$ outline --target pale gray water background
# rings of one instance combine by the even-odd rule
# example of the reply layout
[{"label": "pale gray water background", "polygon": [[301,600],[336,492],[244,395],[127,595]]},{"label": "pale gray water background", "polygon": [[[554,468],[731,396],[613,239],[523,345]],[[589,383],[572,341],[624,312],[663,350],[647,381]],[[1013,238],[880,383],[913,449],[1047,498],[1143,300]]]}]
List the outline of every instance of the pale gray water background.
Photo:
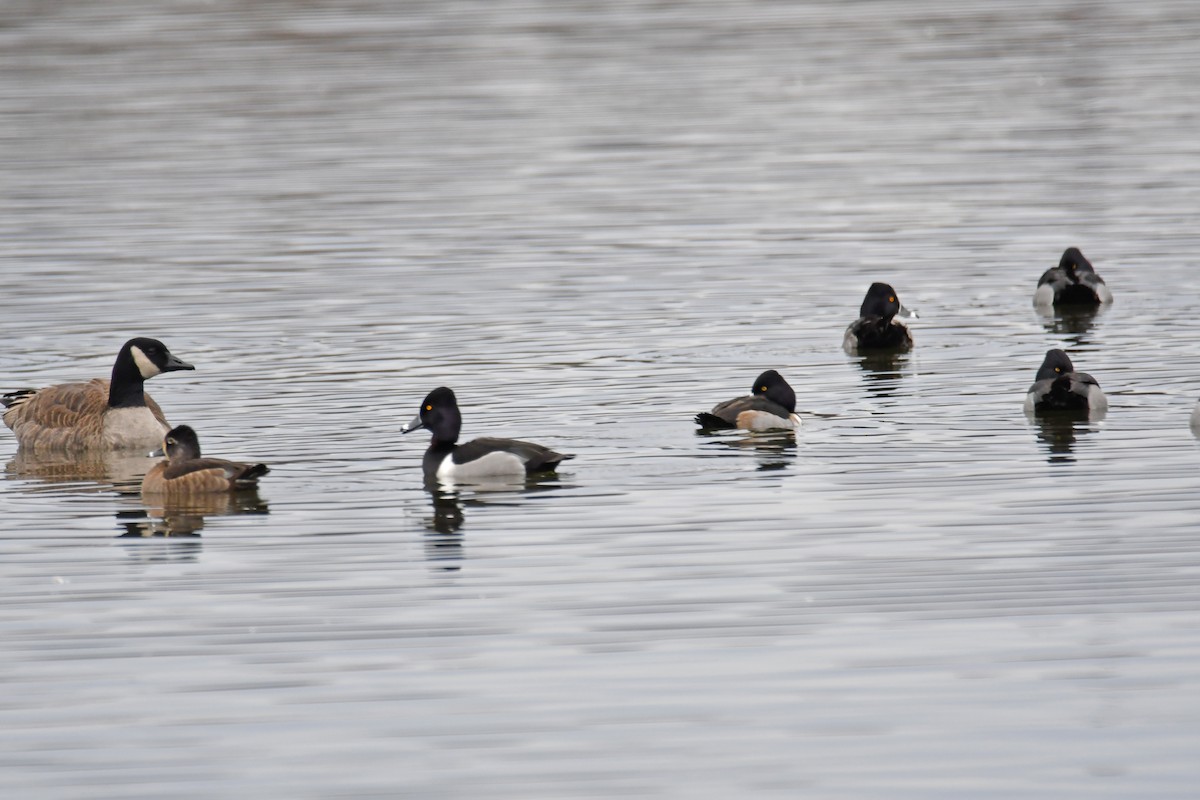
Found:
[{"label": "pale gray water background", "polygon": [[[159,377],[148,386],[174,422],[195,425],[209,454],[270,462],[273,471],[243,513],[160,517],[118,475],[21,464],[10,431],[0,436],[0,767],[4,797],[809,797],[830,798],[1195,797],[1200,777],[1199,449],[1186,423],[1200,389],[1195,276],[1200,239],[1200,8],[1193,3],[570,3],[27,2],[0,7],[0,336],[0,389],[105,375],[125,337],[156,334],[198,370]],[[525,436],[577,455],[556,480],[525,490],[430,495],[419,477],[425,434],[399,435],[425,393],[441,383],[457,389],[468,435]],[[1064,346],[1111,394],[1106,420],[1046,431],[1021,414],[1021,398],[1048,346]],[[794,439],[696,435],[690,415],[740,393],[770,366],[792,380],[806,424]],[[919,312],[913,353],[881,367],[840,353],[840,338],[870,282],[882,278]],[[1116,304],[1074,332],[1030,307],[1035,279],[1070,245],[1080,246],[1113,288]]]}]

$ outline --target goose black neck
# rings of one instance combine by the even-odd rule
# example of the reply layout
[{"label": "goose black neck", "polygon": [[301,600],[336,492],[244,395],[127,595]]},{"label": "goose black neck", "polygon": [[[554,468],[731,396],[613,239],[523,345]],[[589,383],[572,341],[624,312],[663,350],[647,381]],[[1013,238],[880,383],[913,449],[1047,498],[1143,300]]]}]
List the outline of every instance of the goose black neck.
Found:
[{"label": "goose black neck", "polygon": [[110,386],[108,402],[108,406],[112,408],[133,408],[145,406],[144,389],[144,380],[141,373],[128,349],[122,349],[114,364]]}]

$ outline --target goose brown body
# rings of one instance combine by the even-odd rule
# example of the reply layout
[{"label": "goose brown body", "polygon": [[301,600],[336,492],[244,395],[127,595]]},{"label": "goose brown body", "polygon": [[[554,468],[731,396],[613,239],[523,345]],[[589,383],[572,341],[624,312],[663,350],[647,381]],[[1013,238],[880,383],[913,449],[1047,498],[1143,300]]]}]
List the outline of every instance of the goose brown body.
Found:
[{"label": "goose brown body", "polygon": [[149,449],[156,446],[170,427],[161,408],[143,389],[144,381],[163,372],[195,369],[192,365],[179,360],[159,340],[136,338],[126,342],[118,353],[111,378],[56,385],[41,389],[25,389],[5,394],[0,399],[4,406],[3,421],[15,433],[22,450],[37,452],[77,452],[95,450]]},{"label": "goose brown body", "polygon": [[13,430],[22,448],[38,451],[79,451],[97,449],[124,449],[153,447],[170,428],[162,409],[148,394],[143,393],[143,404],[140,408],[110,409],[108,404],[110,380],[94,379],[86,382],[55,385],[15,397],[3,415],[4,424]]}]

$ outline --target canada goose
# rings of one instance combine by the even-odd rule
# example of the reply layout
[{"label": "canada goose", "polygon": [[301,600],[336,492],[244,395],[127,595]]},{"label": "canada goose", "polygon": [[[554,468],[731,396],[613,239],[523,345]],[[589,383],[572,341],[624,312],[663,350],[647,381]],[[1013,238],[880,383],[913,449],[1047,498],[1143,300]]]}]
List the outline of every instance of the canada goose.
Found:
[{"label": "canada goose", "polygon": [[159,406],[143,389],[144,381],[163,372],[194,370],[193,366],[175,357],[161,341],[138,337],[126,342],[117,355],[110,380],[96,379],[85,382],[61,384],[39,389],[18,390],[0,397],[4,406],[3,421],[16,434],[20,447],[36,451],[80,451],[87,450],[148,449],[157,445],[170,426]]},{"label": "canada goose", "polygon": [[440,386],[426,397],[416,417],[401,430],[404,434],[423,427],[432,432],[432,439],[423,459],[423,468],[427,480],[468,481],[492,477],[514,476],[553,471],[561,461],[573,458],[537,444],[517,440],[497,438],[479,438],[461,445],[457,444],[461,426],[461,416],[453,390]]},{"label": "canada goose", "polygon": [[795,412],[795,393],[785,379],[776,370],[768,370],[757,378],[752,388],[752,394],[723,402],[714,407],[711,413],[696,414],[695,420],[703,429],[736,428],[761,431],[798,428],[802,422]]},{"label": "canada goose", "polygon": [[162,440],[162,449],[151,455],[165,455],[165,460],[158,462],[145,475],[142,482],[142,492],[148,494],[186,495],[225,492],[256,487],[259,477],[268,473],[270,468],[263,464],[237,463],[222,459],[202,457],[197,435],[191,427],[182,425],[170,430]]}]

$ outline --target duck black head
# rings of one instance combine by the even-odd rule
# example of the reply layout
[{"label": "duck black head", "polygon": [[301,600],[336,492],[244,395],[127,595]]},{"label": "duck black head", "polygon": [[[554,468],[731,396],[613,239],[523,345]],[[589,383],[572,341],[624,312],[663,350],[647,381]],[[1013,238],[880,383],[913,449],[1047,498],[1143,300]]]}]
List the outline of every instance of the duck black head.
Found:
[{"label": "duck black head", "polygon": [[164,437],[161,453],[170,461],[184,461],[202,457],[197,434],[192,427],[185,425],[180,425],[170,430]]},{"label": "duck black head", "polygon": [[423,402],[416,417],[401,430],[404,434],[420,428],[428,429],[436,441],[442,443],[453,443],[457,441],[461,428],[461,416],[454,392],[446,387],[439,387],[429,393]]},{"label": "duck black head", "polygon": [[1073,281],[1078,281],[1077,272],[1083,272],[1094,273],[1095,271],[1090,262],[1086,259],[1078,248],[1074,247],[1070,247],[1065,250],[1060,260],[1059,268],[1064,270]]},{"label": "duck black head", "polygon": [[1063,350],[1055,348],[1048,351],[1043,362],[1036,375],[1036,380],[1054,379],[1061,375],[1074,372],[1073,364],[1068,356]]},{"label": "duck black head", "polygon": [[913,316],[901,303],[893,287],[887,283],[875,282],[870,287],[860,308],[860,317],[878,317],[889,321],[898,314],[902,316]]},{"label": "duck black head", "polygon": [[790,413],[794,412],[796,399],[794,391],[783,377],[776,370],[768,370],[758,376],[752,389],[752,394],[763,397],[783,407]]}]

